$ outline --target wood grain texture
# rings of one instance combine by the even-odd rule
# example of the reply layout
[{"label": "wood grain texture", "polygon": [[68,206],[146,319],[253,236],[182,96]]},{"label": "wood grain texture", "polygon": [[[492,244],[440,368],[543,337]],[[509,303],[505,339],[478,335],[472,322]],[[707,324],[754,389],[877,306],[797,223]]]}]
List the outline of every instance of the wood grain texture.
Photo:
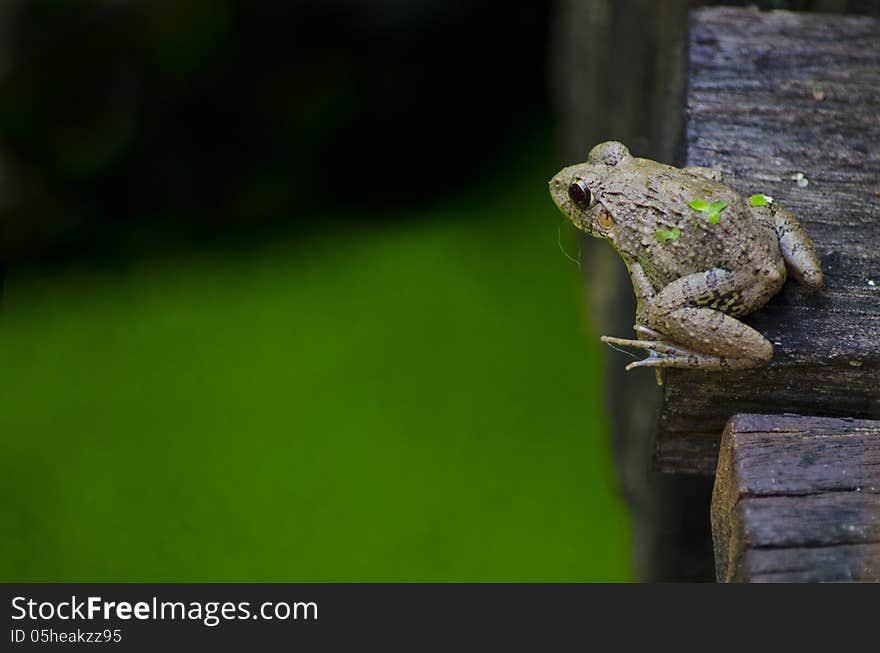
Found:
[{"label": "wood grain texture", "polygon": [[[719,440],[726,421],[733,413],[787,412],[827,416],[880,417],[880,37],[880,20],[868,17],[772,12],[733,8],[709,8],[695,11],[691,17],[686,135],[687,165],[715,166],[724,172],[726,182],[745,195],[766,192],[795,213],[810,232],[823,263],[826,288],[814,293],[790,280],[778,296],[746,320],[774,343],[775,359],[762,369],[726,373],[668,370],[655,450],[655,466],[664,471],[710,474],[715,472]],[[803,172],[809,185],[800,188],[791,177]]]},{"label": "wood grain texture", "polygon": [[796,582],[819,581],[880,581],[880,421],[810,417],[743,414],[730,419],[722,436],[711,514],[717,577],[719,581],[773,581]]}]

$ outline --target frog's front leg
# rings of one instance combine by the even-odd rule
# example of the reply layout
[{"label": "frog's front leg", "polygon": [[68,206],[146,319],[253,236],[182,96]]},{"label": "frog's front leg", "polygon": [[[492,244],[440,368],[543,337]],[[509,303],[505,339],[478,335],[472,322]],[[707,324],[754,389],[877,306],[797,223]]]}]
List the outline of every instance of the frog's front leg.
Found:
[{"label": "frog's front leg", "polygon": [[[759,366],[772,358],[773,351],[771,343],[758,332],[727,313],[739,314],[745,311],[760,289],[750,287],[752,282],[748,275],[716,268],[711,270],[682,277],[663,288],[649,303],[647,313],[647,328],[663,336],[649,340],[626,340],[617,338],[603,337],[602,342],[646,350],[651,354],[646,359],[629,364],[627,370],[637,367],[686,367],[715,370],[722,369],[744,369]],[[650,332],[636,325],[641,337]]]},{"label": "frog's front leg", "polygon": [[[650,303],[656,296],[656,290],[644,270],[641,264],[626,257],[625,261],[627,265],[637,302],[635,331],[639,340],[662,340],[662,335],[647,328],[648,318],[648,307]],[[655,371],[656,380],[658,385],[664,385],[661,371],[658,367]]]},{"label": "frog's front leg", "polygon": [[640,325],[648,325],[647,309],[649,304],[656,295],[656,291],[640,263],[625,257],[625,262],[627,266],[637,302],[636,315],[636,323]]}]

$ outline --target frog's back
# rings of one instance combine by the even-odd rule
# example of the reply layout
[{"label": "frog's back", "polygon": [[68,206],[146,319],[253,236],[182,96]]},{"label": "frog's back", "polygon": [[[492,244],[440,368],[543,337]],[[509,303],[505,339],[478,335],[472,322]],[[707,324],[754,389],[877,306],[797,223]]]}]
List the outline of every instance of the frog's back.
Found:
[{"label": "frog's back", "polygon": [[[616,244],[620,250],[640,261],[656,286],[662,286],[680,277],[718,267],[730,270],[752,268],[759,274],[766,268],[779,268],[783,263],[773,226],[759,222],[744,199],[725,184],[669,166],[645,159],[631,159],[631,169],[604,184],[606,194],[626,200],[621,217],[624,224]],[[707,203],[723,202],[726,206],[718,213],[717,222],[709,222],[709,213],[692,208],[689,203],[699,199]],[[676,235],[674,239],[658,237],[658,232]]]}]

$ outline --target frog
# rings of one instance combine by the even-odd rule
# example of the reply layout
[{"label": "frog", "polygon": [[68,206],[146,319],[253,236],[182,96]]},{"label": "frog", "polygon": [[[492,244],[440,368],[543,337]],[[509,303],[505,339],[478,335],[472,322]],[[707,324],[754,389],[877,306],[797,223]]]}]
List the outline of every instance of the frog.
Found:
[{"label": "frog", "polygon": [[627,371],[641,367],[654,368],[660,385],[664,368],[687,368],[712,371],[751,369],[767,364],[774,354],[772,342],[741,319],[763,307],[783,287],[789,276],[813,290],[823,287],[823,270],[812,239],[793,213],[762,192],[746,198],[725,183],[722,171],[709,167],[677,167],[633,156],[623,143],[609,140],[592,147],[585,162],[565,167],[549,181],[550,195],[557,206],[578,230],[609,242],[624,260],[636,296],[635,339],[601,336],[601,342],[642,352],[647,355],[625,366]]}]

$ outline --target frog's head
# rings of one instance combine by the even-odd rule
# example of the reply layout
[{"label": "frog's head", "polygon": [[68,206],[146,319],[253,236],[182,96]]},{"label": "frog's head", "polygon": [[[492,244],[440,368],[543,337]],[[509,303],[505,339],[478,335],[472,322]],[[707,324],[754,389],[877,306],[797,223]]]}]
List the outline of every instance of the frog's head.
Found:
[{"label": "frog's head", "polygon": [[577,228],[594,237],[613,240],[614,220],[610,211],[603,203],[603,181],[614,173],[616,168],[631,158],[629,151],[621,142],[609,141],[595,146],[590,152],[586,162],[566,167],[550,180],[550,193],[555,203]]}]

